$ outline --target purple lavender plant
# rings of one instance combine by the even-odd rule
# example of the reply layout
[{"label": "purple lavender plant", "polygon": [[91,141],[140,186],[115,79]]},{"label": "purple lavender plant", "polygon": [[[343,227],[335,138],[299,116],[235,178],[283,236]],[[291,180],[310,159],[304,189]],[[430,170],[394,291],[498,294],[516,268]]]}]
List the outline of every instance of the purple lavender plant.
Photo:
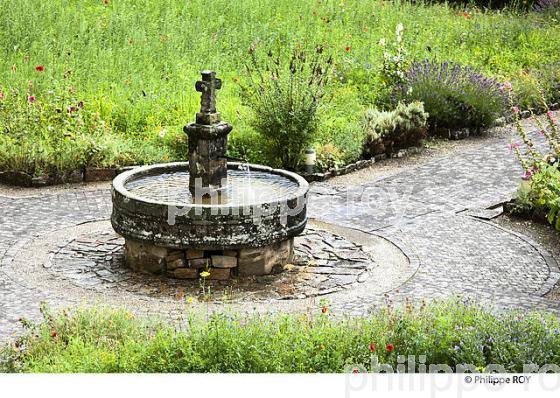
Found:
[{"label": "purple lavender plant", "polygon": [[506,110],[508,102],[502,85],[496,80],[487,76],[468,66],[464,66],[443,62],[426,60],[415,62],[407,72],[404,83],[394,89],[391,100],[396,104],[400,101],[408,103],[415,101],[420,101],[424,103],[424,107],[429,116],[428,122],[432,131],[443,129],[459,129],[466,128],[479,129],[491,126]]},{"label": "purple lavender plant", "polygon": [[533,11],[538,12],[542,12],[550,10],[556,8],[560,8],[560,0],[537,0],[531,7]]}]

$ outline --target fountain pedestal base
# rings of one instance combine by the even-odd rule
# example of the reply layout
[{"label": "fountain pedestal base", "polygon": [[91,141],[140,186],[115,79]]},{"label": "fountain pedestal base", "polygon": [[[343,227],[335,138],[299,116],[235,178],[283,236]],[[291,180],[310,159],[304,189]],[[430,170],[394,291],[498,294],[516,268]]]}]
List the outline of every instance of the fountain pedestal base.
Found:
[{"label": "fountain pedestal base", "polygon": [[266,275],[283,269],[283,266],[291,262],[293,258],[293,238],[281,241],[265,246],[255,248],[251,247],[239,249],[215,250],[186,249],[182,250],[167,248],[131,239],[125,239],[125,262],[132,269],[139,272],[154,274],[165,274],[171,277],[182,279],[198,279],[201,272],[206,271],[210,273],[208,279],[223,280],[238,276]]}]

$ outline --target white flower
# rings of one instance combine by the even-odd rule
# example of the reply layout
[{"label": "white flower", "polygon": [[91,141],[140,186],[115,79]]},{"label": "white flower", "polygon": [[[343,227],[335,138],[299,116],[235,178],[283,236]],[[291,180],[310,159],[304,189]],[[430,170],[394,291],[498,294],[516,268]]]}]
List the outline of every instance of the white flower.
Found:
[{"label": "white flower", "polygon": [[163,129],[158,132],[160,133],[158,133],[161,138],[164,138],[167,132],[167,129]]},{"label": "white flower", "polygon": [[382,38],[380,39],[378,44],[382,46],[385,46],[386,44],[386,39],[384,38]]},{"label": "white flower", "polygon": [[399,23],[396,28],[396,34],[399,35],[401,34],[404,29],[404,25],[401,23]]}]

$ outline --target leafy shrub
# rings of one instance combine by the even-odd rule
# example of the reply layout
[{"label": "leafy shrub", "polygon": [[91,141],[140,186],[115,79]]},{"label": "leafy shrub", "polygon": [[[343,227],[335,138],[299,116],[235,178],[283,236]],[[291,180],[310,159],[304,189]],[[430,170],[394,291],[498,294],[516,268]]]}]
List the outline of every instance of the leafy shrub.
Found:
[{"label": "leafy shrub", "polygon": [[491,126],[504,111],[506,107],[506,100],[501,85],[494,79],[487,77],[471,68],[445,62],[441,63],[426,60],[421,62],[415,62],[407,72],[406,77],[406,83],[396,87],[393,93],[393,103],[419,101],[424,103],[424,107],[429,116],[428,120],[430,128],[436,132],[440,129],[451,129],[470,128],[477,129]]},{"label": "leafy shrub", "polygon": [[426,135],[426,131],[428,115],[424,110],[423,104],[419,102],[413,102],[407,105],[400,102],[394,111],[380,111],[376,109],[371,109],[367,111],[364,117],[364,128],[367,133],[367,137],[364,148],[365,155],[370,157],[383,153],[390,154],[399,149],[420,145]]},{"label": "leafy shrub", "polygon": [[[533,115],[532,119],[537,126],[541,135],[545,138],[549,149],[544,153],[537,150],[534,142],[520,122],[518,106],[512,106],[517,132],[522,142],[512,142],[509,147],[514,151],[524,170],[523,178],[527,181],[521,184],[516,196],[516,205],[511,209],[515,212],[524,212],[529,210],[538,212],[542,211],[547,214],[547,220],[560,232],[560,172],[559,168],[560,150],[560,127],[554,113],[549,110],[546,114],[546,124]],[[513,101],[514,96],[508,82],[510,100]]]},{"label": "leafy shrub", "polygon": [[446,364],[453,368],[467,363],[483,372],[488,364],[502,365],[506,372],[522,372],[524,364],[560,364],[560,324],[557,317],[540,313],[492,312],[487,309],[458,299],[380,309],[368,317],[332,317],[327,306],[313,314],[242,315],[230,313],[203,314],[193,309],[187,313],[184,328],[137,318],[127,311],[92,308],[54,313],[46,312],[46,320],[38,325],[28,325],[28,331],[0,351],[0,372],[211,372],[284,373],[343,372],[355,368],[370,369],[371,354],[377,355],[380,363],[396,367],[398,355],[426,355],[425,364]]},{"label": "leafy shrub", "polygon": [[323,48],[319,46],[311,53],[298,49],[291,52],[288,57],[280,48],[275,55],[271,50],[262,59],[257,56],[256,46],[252,46],[249,51],[252,62],[246,66],[250,79],[247,86],[242,86],[243,101],[254,111],[252,125],[262,138],[269,153],[271,163],[290,169],[296,169],[302,159],[303,151],[309,147],[313,141],[315,132],[317,131],[318,109],[325,94],[325,85],[328,81],[332,58],[323,54]]},{"label": "leafy shrub", "polygon": [[511,83],[516,89],[513,93],[513,102],[517,104],[520,108],[531,110],[534,112],[546,112],[548,109],[547,104],[556,103],[560,101],[560,64],[544,64],[538,68],[534,68],[519,73],[511,78]]},{"label": "leafy shrub", "polygon": [[527,210],[534,212],[545,214],[548,222],[554,226],[556,230],[560,231],[560,171],[558,167],[558,162],[552,165],[543,163],[540,167],[531,172],[531,178],[518,189],[516,196],[516,205],[513,209],[513,212],[524,212]]},{"label": "leafy shrub", "polygon": [[342,153],[339,148],[334,145],[329,143],[330,144],[321,145],[317,146],[316,151],[317,168],[322,171],[326,171],[334,169],[337,169],[344,163],[342,159]]}]

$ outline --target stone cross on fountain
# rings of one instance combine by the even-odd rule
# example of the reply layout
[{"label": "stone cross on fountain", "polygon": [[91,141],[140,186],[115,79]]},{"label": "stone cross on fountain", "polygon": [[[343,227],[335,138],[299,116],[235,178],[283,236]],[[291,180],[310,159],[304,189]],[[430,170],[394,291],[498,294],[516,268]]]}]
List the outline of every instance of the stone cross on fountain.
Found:
[{"label": "stone cross on fountain", "polygon": [[[196,82],[195,87],[197,91],[202,93],[201,98],[201,105],[200,114],[204,115],[213,114],[217,114],[216,109],[216,90],[221,89],[222,84],[221,80],[215,77],[215,72],[209,71],[202,71],[202,80]],[[206,124],[213,124],[211,123],[204,123],[197,119],[197,123]]]},{"label": "stone cross on fountain", "polygon": [[222,84],[221,80],[215,77],[215,71],[202,71],[202,80],[196,82],[195,89],[201,93],[201,109],[196,115],[196,123],[191,123],[184,128],[184,132],[188,135],[189,141],[189,188],[194,200],[210,195],[214,192],[223,190],[227,181],[227,160],[225,156],[227,149],[227,135],[232,130],[232,126],[225,122],[221,121],[220,116],[216,109],[216,91],[221,88]]}]

